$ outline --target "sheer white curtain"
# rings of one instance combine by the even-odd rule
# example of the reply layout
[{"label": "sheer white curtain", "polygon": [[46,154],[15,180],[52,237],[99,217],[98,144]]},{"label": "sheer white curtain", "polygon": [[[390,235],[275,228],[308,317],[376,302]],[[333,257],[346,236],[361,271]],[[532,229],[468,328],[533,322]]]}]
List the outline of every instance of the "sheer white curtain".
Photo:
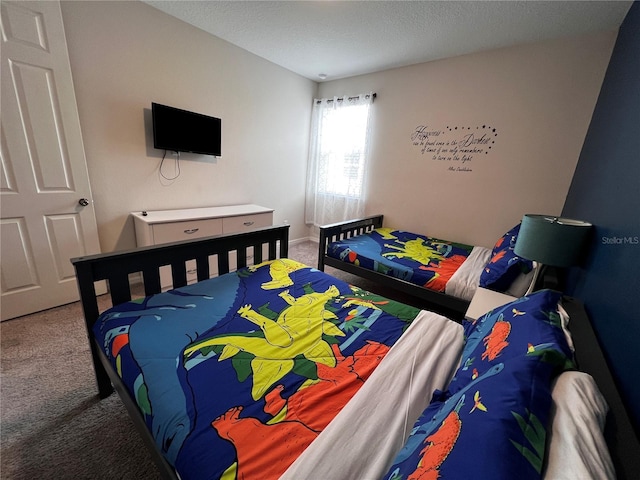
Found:
[{"label": "sheer white curtain", "polygon": [[369,151],[370,106],[376,94],[369,93],[350,97],[314,100],[311,127],[311,137],[306,190],[306,222],[317,226],[360,217],[364,214],[364,193],[366,167]]}]

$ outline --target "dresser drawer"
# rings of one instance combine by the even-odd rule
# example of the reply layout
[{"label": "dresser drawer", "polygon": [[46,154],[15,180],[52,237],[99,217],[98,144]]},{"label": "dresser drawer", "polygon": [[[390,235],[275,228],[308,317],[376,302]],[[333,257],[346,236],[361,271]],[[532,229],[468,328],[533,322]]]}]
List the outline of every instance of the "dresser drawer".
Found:
[{"label": "dresser drawer", "polygon": [[186,240],[222,234],[223,230],[223,221],[219,218],[214,219],[196,220],[191,221],[164,223],[160,223],[152,225],[153,231],[153,240],[154,244],[158,244]]},{"label": "dresser drawer", "polygon": [[[139,212],[132,212],[136,234],[136,241],[138,246],[146,246],[187,240],[223,234],[231,234],[271,226],[273,222],[273,210],[256,205],[232,205],[228,206],[172,210],[162,210]],[[172,284],[171,266],[164,266],[160,268],[161,285],[163,289],[171,288]],[[186,264],[188,284],[197,281],[197,276],[194,260],[189,260]],[[215,277],[218,273],[218,265],[217,256],[213,255],[209,260],[210,275]],[[237,255],[232,251],[229,256],[229,267],[231,271],[237,269]],[[251,265],[254,261],[254,254],[253,247],[246,247],[246,264]],[[268,247],[263,246],[263,258],[267,257]]]},{"label": "dresser drawer", "polygon": [[254,214],[237,216],[225,217],[222,219],[223,223],[223,230],[224,234],[241,232],[263,227],[271,226],[273,214],[271,211],[266,213]]}]

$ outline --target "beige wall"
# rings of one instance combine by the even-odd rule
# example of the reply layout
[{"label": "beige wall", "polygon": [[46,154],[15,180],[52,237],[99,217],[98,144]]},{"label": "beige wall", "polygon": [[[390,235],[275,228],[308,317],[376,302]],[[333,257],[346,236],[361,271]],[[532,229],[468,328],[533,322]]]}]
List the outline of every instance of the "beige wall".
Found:
[{"label": "beige wall", "polygon": [[[317,88],[316,84],[163,13],[141,2],[63,2],[62,10],[102,248],[104,252],[135,247],[135,235],[129,211],[252,203],[275,208],[274,222],[288,221],[292,224],[291,239],[309,236],[303,220],[304,194],[311,102]],[[153,149],[151,137],[150,108],[153,101],[220,117],[223,122],[223,150],[221,158],[183,153],[180,176],[171,182],[161,179],[158,169],[163,151]],[[162,170],[172,176],[174,163],[171,156]]]},{"label": "beige wall", "polygon": [[[560,214],[567,194],[615,40],[617,31],[583,37],[559,40],[474,54],[320,84],[319,97],[328,97],[373,91],[379,94],[374,104],[373,146],[368,177],[367,214],[384,213],[387,225],[422,232],[438,237],[479,245],[491,246],[502,233],[517,223],[524,213]],[[418,126],[426,126],[428,131],[441,131],[430,139],[444,142],[438,147],[450,149],[471,132],[476,139],[486,132],[493,143],[474,145],[481,151],[472,155],[471,161],[454,160],[451,152],[440,154],[453,159],[433,160],[433,153],[421,153],[421,145],[413,145],[412,134]]]},{"label": "beige wall", "polygon": [[[500,234],[515,224],[524,213],[560,214],[617,34],[612,32],[485,52],[317,84],[270,63],[139,2],[61,2],[103,252],[135,246],[135,236],[129,211],[253,203],[275,208],[275,222],[290,221],[292,239],[308,237],[309,231],[303,222],[304,196],[311,98],[375,91],[372,153],[368,175],[367,213],[385,213],[388,225],[473,244],[490,246]],[[160,178],[158,169],[162,152],[151,147],[149,109],[152,101],[210,114],[223,118],[223,156],[219,158],[183,154],[180,177],[171,183]],[[439,133],[440,148],[451,149],[453,141],[460,143],[466,135],[488,133],[494,143],[475,145],[482,150],[469,161],[435,160],[411,139],[418,125]],[[173,173],[173,159],[165,163],[167,176]]]}]

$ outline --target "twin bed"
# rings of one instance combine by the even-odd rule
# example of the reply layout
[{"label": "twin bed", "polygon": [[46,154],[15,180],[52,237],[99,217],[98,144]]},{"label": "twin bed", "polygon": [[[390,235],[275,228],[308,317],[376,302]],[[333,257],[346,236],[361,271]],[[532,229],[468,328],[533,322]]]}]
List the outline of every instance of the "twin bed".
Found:
[{"label": "twin bed", "polygon": [[[475,322],[455,322],[439,314],[409,306],[363,290],[288,258],[288,225],[254,231],[74,259],[100,396],[105,397],[116,388],[165,478],[198,479],[342,479],[515,478],[615,478],[614,463],[603,434],[608,407],[592,376],[578,371],[574,343],[579,353],[581,340],[566,326],[587,321],[580,310],[551,290],[534,293],[484,315]],[[114,308],[99,313],[94,282],[107,280]],[[174,290],[160,292],[159,268],[171,264]],[[142,272],[144,297],[133,300],[128,275]],[[195,258],[199,283],[187,285],[185,262]],[[220,277],[209,278],[210,256],[217,260]],[[231,252],[237,259],[237,271],[228,271]],[[248,251],[253,254],[255,264],[247,266]]]},{"label": "twin bed", "polygon": [[532,279],[533,262],[517,257],[513,251],[519,228],[519,224],[497,239],[492,249],[453,242],[410,232],[383,227],[383,215],[375,215],[365,218],[320,227],[318,269],[323,270],[325,265],[351,273],[394,289],[431,304],[459,313],[465,312],[478,286],[484,287],[518,297],[524,294]]}]

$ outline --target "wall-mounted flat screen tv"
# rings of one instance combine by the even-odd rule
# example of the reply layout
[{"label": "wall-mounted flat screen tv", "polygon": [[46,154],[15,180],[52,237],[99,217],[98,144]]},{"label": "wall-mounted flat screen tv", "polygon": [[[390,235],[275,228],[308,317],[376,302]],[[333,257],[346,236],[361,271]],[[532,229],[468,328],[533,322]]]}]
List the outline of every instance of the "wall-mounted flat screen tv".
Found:
[{"label": "wall-mounted flat screen tv", "polygon": [[207,155],[221,156],[221,119],[160,104],[152,103],[153,132],[154,148],[180,152],[188,152]]}]

